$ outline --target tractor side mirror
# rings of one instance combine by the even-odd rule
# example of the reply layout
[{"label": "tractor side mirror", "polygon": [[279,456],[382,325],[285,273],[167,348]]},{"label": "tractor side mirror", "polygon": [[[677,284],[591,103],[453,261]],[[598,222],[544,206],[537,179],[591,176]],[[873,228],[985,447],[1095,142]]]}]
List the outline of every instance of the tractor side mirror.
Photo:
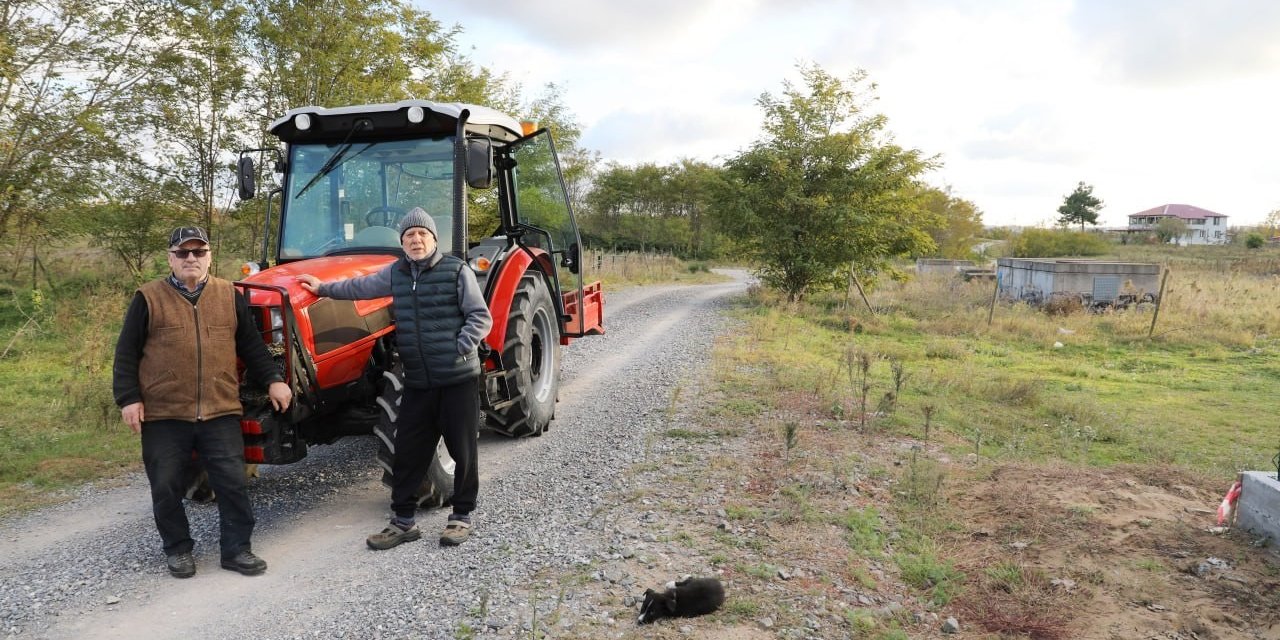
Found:
[{"label": "tractor side mirror", "polygon": [[580,270],[580,247],[578,243],[572,243],[567,251],[562,258],[561,266],[566,267],[572,274],[578,274]]},{"label": "tractor side mirror", "polygon": [[468,187],[479,189],[486,189],[491,188],[495,172],[494,161],[491,142],[487,139],[477,138],[469,138],[466,144],[466,176]]},{"label": "tractor side mirror", "polygon": [[256,194],[256,188],[254,164],[252,158],[248,156],[241,156],[238,161],[236,170],[237,184],[239,196],[241,200],[253,199]]}]

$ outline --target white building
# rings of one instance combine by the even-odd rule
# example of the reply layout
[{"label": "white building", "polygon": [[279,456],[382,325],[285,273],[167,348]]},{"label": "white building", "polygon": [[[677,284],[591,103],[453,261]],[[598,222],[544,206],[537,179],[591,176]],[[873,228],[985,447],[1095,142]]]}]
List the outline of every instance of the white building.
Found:
[{"label": "white building", "polygon": [[1156,226],[1160,220],[1170,218],[1182,220],[1187,226],[1187,233],[1175,240],[1179,244],[1225,244],[1229,242],[1227,220],[1228,216],[1190,205],[1180,204],[1166,204],[1127,216],[1129,220],[1128,233],[1150,233],[1155,231]]}]

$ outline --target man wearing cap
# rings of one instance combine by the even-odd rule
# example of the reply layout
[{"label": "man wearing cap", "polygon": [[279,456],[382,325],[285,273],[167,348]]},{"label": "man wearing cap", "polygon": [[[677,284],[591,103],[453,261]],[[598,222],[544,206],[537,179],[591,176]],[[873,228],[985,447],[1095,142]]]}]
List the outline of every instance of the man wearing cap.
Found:
[{"label": "man wearing cap", "polygon": [[116,350],[113,375],[113,392],[125,423],[141,437],[142,455],[151,489],[155,521],[164,545],[169,573],[183,579],[196,573],[192,539],[183,502],[185,472],[196,451],[217,497],[220,520],[221,567],[247,575],[262,574],[268,565],[252,552],[250,541],[255,522],[248,496],[241,428],[237,356],[244,362],[251,377],[266,385],[271,403],[278,412],[288,409],[293,393],[266,348],[241,294],[226,280],[209,276],[211,261],[208,236],[199,226],[175,228],[170,237],[168,256],[171,275],[139,286],[127,311]]},{"label": "man wearing cap", "polygon": [[441,545],[458,545],[467,539],[478,493],[477,440],[479,408],[478,384],[481,368],[477,351],[493,322],[473,272],[460,258],[437,251],[437,230],[433,220],[420,206],[408,212],[399,225],[403,256],[374,274],[325,284],[308,273],[296,278],[312,294],[339,299],[371,299],[392,296],[398,352],[404,368],[404,389],[397,422],[393,467],[392,520],[386,528],[366,539],[370,549],[384,550],[422,537],[415,520],[417,503],[414,495],[423,482],[441,437],[456,464],[452,511],[440,540]]}]

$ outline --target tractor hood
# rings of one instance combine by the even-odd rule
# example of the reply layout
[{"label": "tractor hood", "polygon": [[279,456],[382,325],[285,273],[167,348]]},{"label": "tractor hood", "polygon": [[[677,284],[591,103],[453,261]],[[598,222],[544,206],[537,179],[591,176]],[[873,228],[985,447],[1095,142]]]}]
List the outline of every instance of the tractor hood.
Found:
[{"label": "tractor hood", "polygon": [[[304,289],[297,280],[297,275],[310,274],[326,282],[373,274],[396,259],[395,255],[364,254],[323,257],[286,263],[249,276],[242,280],[246,282],[285,288],[288,292],[291,303],[295,309],[309,306],[319,299]],[[258,290],[252,290],[250,294],[250,304],[267,304],[278,303],[277,296]]]}]

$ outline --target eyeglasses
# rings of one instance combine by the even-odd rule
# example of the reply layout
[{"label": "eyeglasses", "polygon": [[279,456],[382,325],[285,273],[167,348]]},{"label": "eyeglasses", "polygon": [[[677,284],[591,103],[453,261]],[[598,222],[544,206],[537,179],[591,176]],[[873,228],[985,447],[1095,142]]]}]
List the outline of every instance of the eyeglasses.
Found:
[{"label": "eyeglasses", "polygon": [[193,255],[198,258],[202,258],[206,256],[210,250],[207,248],[201,248],[199,249],[183,249],[171,250],[170,253],[181,259],[186,259],[190,256]]}]

